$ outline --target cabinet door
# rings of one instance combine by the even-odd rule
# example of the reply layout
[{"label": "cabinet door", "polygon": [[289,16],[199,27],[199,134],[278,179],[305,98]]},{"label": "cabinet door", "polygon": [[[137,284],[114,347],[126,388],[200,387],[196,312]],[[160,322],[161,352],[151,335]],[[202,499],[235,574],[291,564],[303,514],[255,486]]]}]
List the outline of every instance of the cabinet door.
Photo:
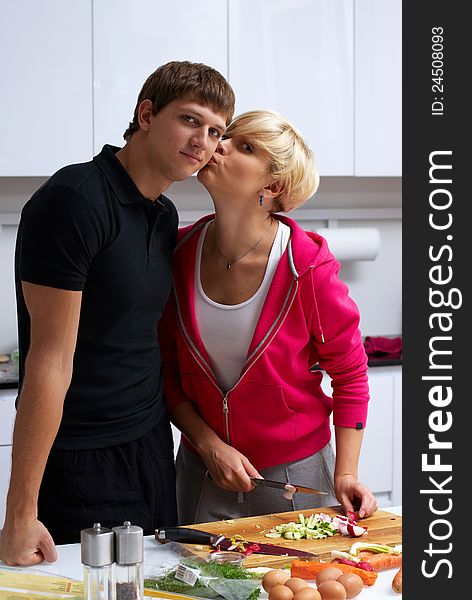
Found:
[{"label": "cabinet door", "polygon": [[[396,482],[394,478],[394,429],[395,407],[394,400],[396,371],[389,368],[376,367],[369,370],[369,386],[370,398],[366,428],[364,432],[359,464],[359,480],[370,488],[378,500],[380,506],[392,506],[393,489]],[[322,388],[326,395],[332,396],[331,380],[325,373],[322,382]],[[334,428],[331,424],[332,434],[332,444],[335,449]],[[401,468],[397,460],[397,468]],[[399,376],[401,382],[401,372]]]},{"label": "cabinet door", "polygon": [[394,426],[393,430],[394,434],[393,445],[393,479],[392,504],[396,506],[402,504],[402,372],[395,374],[394,381]]},{"label": "cabinet door", "polygon": [[202,3],[191,0],[181,0],[171,3],[152,0],[93,0],[94,84],[94,150],[96,154],[107,143],[119,146],[124,145],[123,134],[132,118],[138,95],[145,80],[159,66],[173,60],[185,60],[204,63],[217,69],[223,76],[227,77],[227,3],[220,0],[206,0]]},{"label": "cabinet door", "polygon": [[[391,373],[379,374],[371,373],[376,369],[371,369],[369,375],[369,385],[370,397],[366,429],[364,434],[359,464],[359,480],[370,488],[377,496],[385,494],[386,499],[390,498],[393,487],[393,445],[394,379]],[[382,501],[383,507],[392,503],[388,501]]]},{"label": "cabinet door", "polygon": [[2,116],[2,134],[0,138],[0,176],[47,176],[66,164],[89,160],[92,155],[92,79],[91,0],[78,2],[23,0],[2,3],[2,13],[0,21],[0,75],[2,90],[0,97],[0,112]]},{"label": "cabinet door", "polygon": [[355,175],[360,176],[402,176],[402,78],[401,74],[402,58],[402,0],[355,0],[355,35],[356,43],[355,80],[356,84],[355,107]]},{"label": "cabinet door", "polygon": [[12,441],[12,435],[14,422],[16,415],[15,402],[17,395],[17,390],[10,390],[0,390],[0,446],[7,445],[11,445]]},{"label": "cabinet door", "polygon": [[10,477],[11,461],[11,451],[12,433],[16,412],[14,404],[17,394],[17,390],[0,390],[0,529],[4,523],[6,497],[8,490]]},{"label": "cabinet door", "polygon": [[229,77],[236,94],[238,113],[253,109],[264,108],[279,111],[299,128],[313,151],[321,175],[354,175],[353,100],[353,0],[329,2],[322,0],[229,0]]},{"label": "cabinet door", "polygon": [[3,527],[5,515],[6,501],[10,479],[11,459],[11,446],[0,446],[0,528]]}]

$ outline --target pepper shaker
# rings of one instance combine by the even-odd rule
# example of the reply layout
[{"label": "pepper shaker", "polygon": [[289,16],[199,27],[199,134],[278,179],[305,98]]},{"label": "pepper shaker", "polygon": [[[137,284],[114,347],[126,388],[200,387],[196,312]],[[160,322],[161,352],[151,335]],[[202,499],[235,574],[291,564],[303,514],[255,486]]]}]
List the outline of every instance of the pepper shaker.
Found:
[{"label": "pepper shaker", "polygon": [[114,544],[114,535],[112,530],[105,527],[101,527],[100,523],[95,523],[92,528],[85,529],[81,531],[81,560],[84,570],[84,600],[115,600],[113,580]]},{"label": "pepper shaker", "polygon": [[143,529],[138,526],[132,526],[129,521],[125,521],[123,526],[114,527],[113,531],[115,535],[115,572],[116,600],[143,600],[144,577],[143,566],[144,545],[143,536]]}]

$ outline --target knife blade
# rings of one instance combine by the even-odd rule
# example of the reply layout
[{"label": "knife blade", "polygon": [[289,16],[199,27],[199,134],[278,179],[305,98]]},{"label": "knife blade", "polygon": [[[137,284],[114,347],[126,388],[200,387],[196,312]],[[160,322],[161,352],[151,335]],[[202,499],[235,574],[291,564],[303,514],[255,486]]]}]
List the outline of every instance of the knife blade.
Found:
[{"label": "knife blade", "polygon": [[260,485],[279,489],[283,489],[288,492],[286,485],[296,489],[292,493],[302,492],[301,493],[319,494],[326,495],[329,493],[327,492],[289,482],[282,482],[266,479],[250,477],[251,481],[256,485]]},{"label": "knife blade", "polygon": [[[159,542],[174,541],[182,543],[190,543],[208,545],[225,550],[234,549],[235,544],[228,538],[222,535],[214,534],[196,529],[181,527],[161,528],[155,530],[155,539]],[[304,556],[317,557],[318,555],[313,553],[301,550],[279,546],[272,544],[268,544],[244,540],[242,541],[246,546],[253,545],[258,547],[253,550],[254,553],[278,556]]]}]

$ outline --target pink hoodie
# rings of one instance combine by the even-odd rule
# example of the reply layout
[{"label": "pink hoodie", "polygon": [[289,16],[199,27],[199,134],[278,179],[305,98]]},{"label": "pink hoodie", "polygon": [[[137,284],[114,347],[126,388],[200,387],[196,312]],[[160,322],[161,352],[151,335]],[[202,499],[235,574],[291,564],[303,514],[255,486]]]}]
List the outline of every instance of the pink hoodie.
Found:
[{"label": "pink hoodie", "polygon": [[[223,440],[245,455],[257,470],[305,458],[322,449],[330,440],[329,418],[332,411],[335,426],[365,428],[368,399],[367,360],[359,329],[359,312],[344,283],[338,278],[339,264],[330,252],[324,239],[315,233],[306,232],[291,219],[276,214],[276,218],[290,226],[292,233],[287,249],[279,262],[249,348],[245,365],[235,386],[226,394],[220,389],[198,331],[194,306],[194,274],[197,243],[204,224],[215,216],[209,214],[193,225],[179,230],[173,262],[174,288],[159,327],[159,335],[163,366],[165,392],[170,413],[180,403],[187,400],[195,402],[202,417]],[[309,370],[317,364],[332,377],[333,399],[324,394],[320,386],[322,375],[321,370]],[[192,449],[187,439],[183,438],[186,445]]]}]

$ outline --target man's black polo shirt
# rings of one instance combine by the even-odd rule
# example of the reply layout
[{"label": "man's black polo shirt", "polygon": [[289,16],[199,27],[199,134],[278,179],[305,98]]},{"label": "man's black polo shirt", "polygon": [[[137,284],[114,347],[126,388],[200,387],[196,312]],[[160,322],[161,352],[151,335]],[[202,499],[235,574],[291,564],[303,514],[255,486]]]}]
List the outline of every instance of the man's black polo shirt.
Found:
[{"label": "man's black polo shirt", "polygon": [[160,353],[157,341],[157,324],[171,288],[171,256],[175,243],[178,220],[176,209],[170,200],[163,196],[152,202],[144,198],[114,154],[118,149],[107,145],[91,162],[64,167],[55,174],[37,191],[23,208],[18,232],[15,259],[20,358],[20,389],[24,374],[24,364],[29,345],[30,323],[21,288],[21,281],[68,290],[82,291],[82,303],[71,385],[65,398],[63,418],[54,446],[58,449],[78,449],[107,447],[138,439],[151,430],[165,412],[162,390]]}]

